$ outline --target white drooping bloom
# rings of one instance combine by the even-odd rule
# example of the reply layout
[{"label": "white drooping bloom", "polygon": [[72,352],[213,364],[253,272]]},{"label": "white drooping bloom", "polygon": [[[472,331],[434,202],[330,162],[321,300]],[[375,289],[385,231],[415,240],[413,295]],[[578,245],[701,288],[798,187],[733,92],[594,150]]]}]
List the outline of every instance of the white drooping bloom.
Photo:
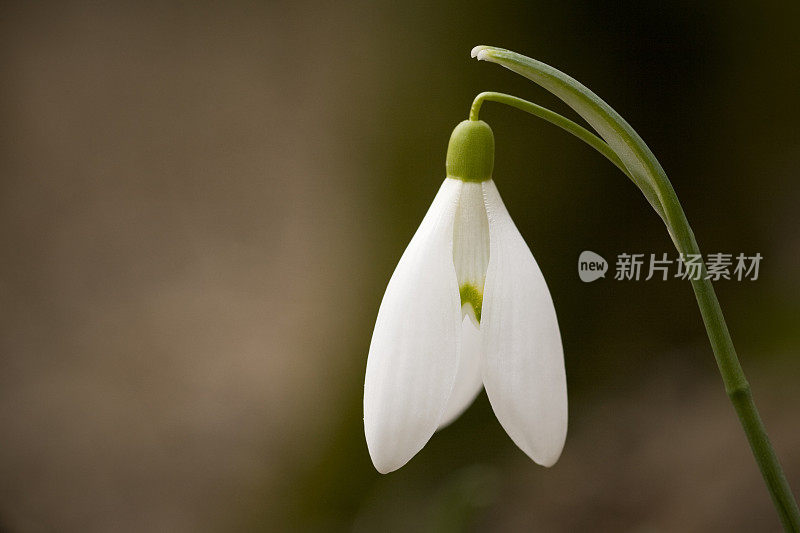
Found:
[{"label": "white drooping bloom", "polygon": [[391,277],[378,313],[367,362],[364,398],[364,424],[369,453],[378,472],[387,473],[400,468],[422,449],[434,432],[458,418],[484,387],[498,420],[515,443],[538,464],[551,467],[560,457],[567,431],[567,397],[562,345],[555,311],[544,277],[503,203],[492,178],[494,142],[490,127],[481,121],[463,121],[453,133],[448,150],[448,175]]}]

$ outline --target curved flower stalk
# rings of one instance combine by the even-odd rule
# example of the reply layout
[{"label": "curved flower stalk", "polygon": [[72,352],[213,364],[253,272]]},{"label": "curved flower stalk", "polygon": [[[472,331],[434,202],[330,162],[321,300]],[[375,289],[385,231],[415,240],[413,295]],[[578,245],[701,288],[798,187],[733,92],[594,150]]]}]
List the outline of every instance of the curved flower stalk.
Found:
[{"label": "curved flower stalk", "polygon": [[435,431],[456,419],[485,387],[494,412],[513,441],[538,464],[551,467],[561,454],[567,431],[567,396],[562,344],[555,311],[545,280],[529,249],[507,212],[492,178],[494,147],[493,133],[485,122],[468,120],[458,125],[451,136],[447,157],[447,175],[430,208],[403,255],[389,283],[378,313],[367,362],[364,397],[364,425],[369,452],[376,469],[384,474],[400,468],[423,447]]},{"label": "curved flower stalk", "polygon": [[[700,254],[697,242],[674,190],[662,167],[643,140],[617,112],[590,90],[569,76],[548,65],[505,49],[480,45],[472,50],[473,57],[501,65],[533,81],[558,97],[584,118],[598,133],[606,145],[591,133],[558,114],[522,100],[496,93],[484,93],[476,98],[471,117],[477,121],[481,101],[494,100],[514,106],[541,117],[571,132],[605,155],[636,184],[664,222],[678,251],[684,254]],[[784,528],[788,531],[800,532],[800,512],[756,408],[749,385],[740,364],[712,284],[706,277],[705,265],[702,265],[700,277],[691,282],[726,391],[737,413]],[[617,158],[607,153],[609,148]]]}]

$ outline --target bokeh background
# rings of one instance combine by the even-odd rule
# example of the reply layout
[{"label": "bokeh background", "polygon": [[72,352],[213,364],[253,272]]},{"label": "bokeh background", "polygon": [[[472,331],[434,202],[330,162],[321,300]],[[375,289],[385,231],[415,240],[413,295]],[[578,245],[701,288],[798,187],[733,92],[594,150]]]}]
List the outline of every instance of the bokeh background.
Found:
[{"label": "bokeh background", "polygon": [[561,461],[549,470],[534,465],[503,433],[484,395],[400,471],[383,477],[372,469],[363,435],[361,402],[366,355],[378,306],[391,272],[443,179],[446,142],[454,125],[466,117],[473,95],[483,90],[503,90],[568,113],[553,97],[509,71],[468,58],[476,43],[507,47],[548,62],[583,81],[625,116],[650,145],[671,177],[704,252],[761,253],[765,259],[755,282],[719,282],[717,290],[763,417],[795,491],[800,490],[800,213],[800,105],[800,7],[794,0],[754,2],[530,2],[523,5],[479,2],[2,2],[0,17],[0,531],[778,531],[779,524],[719,378],[690,288],[684,281],[580,283],[575,266],[581,250],[594,250],[612,261],[619,252],[672,253],[665,229],[636,189],[599,155],[560,131],[527,115],[489,103],[482,112],[497,137],[496,182],[548,280],[560,319],[570,391],[570,431]]}]

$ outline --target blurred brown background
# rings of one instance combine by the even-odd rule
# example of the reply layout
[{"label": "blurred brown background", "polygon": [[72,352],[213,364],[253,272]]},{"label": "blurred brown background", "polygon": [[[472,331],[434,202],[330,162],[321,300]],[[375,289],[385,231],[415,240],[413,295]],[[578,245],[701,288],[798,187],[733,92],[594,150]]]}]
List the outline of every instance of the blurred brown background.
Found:
[{"label": "blurred brown background", "polygon": [[516,449],[497,423],[484,396],[400,471],[383,477],[370,466],[361,424],[363,371],[374,319],[389,275],[442,180],[447,136],[482,89],[509,92],[564,110],[551,96],[502,68],[469,60],[471,46],[491,43],[533,56],[576,76],[615,107],[645,138],[673,180],[704,252],[760,253],[765,257],[758,282],[719,282],[717,290],[763,416],[795,491],[800,490],[800,292],[799,263],[800,81],[797,1],[762,2],[528,3],[525,7],[477,2],[428,2],[2,3],[0,18],[0,531],[778,531],[779,525],[732,409],[726,400],[689,286],[681,282],[579,282],[575,260],[587,248],[613,259],[619,252],[673,253],[665,231],[638,191],[601,157],[558,130],[515,111],[487,103],[482,114],[497,134],[497,185],[548,279],[560,318],[570,389],[570,432],[562,459],[553,469],[538,468]]}]

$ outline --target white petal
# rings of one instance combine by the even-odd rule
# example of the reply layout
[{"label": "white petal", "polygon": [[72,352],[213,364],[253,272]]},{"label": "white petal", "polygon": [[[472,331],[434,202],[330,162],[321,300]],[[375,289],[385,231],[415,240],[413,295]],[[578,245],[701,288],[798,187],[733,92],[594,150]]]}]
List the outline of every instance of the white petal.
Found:
[{"label": "white petal", "polygon": [[461,306],[452,253],[454,217],[462,182],[448,177],[443,184],[421,224],[404,253],[389,283],[378,313],[367,362],[364,397],[364,420],[366,440],[373,463],[379,472],[386,473],[401,467],[423,447],[437,428],[452,389],[457,370],[461,327]]},{"label": "white petal", "polygon": [[465,182],[462,187],[456,212],[454,227],[453,258],[455,265],[459,286],[470,285],[482,293],[490,255],[488,218],[487,218],[481,183],[473,182]]},{"label": "white petal", "polygon": [[483,183],[490,230],[490,259],[485,286],[481,326],[484,350],[483,378],[486,391],[498,420],[515,443],[536,462],[544,466],[552,466],[561,455],[567,431],[567,396],[562,344],[555,311],[545,280],[529,249],[510,217],[493,182],[489,181]]},{"label": "white petal", "polygon": [[464,316],[462,324],[461,349],[455,382],[441,421],[439,425],[440,429],[448,425],[461,415],[472,403],[482,388],[481,357],[482,349],[480,331],[469,316]]}]

